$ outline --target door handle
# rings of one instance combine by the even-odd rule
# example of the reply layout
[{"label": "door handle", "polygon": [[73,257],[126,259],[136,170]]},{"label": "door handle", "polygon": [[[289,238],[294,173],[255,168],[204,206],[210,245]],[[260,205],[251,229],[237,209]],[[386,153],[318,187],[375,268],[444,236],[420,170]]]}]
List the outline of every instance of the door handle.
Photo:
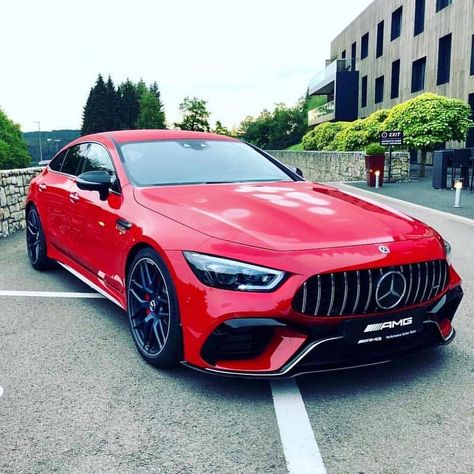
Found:
[{"label": "door handle", "polygon": [[45,191],[47,189],[47,185],[43,183],[40,183],[38,186],[39,190],[41,191]]},{"label": "door handle", "polygon": [[73,192],[69,194],[69,199],[70,197],[71,202],[75,203],[79,201],[80,197],[78,193],[77,192]]}]

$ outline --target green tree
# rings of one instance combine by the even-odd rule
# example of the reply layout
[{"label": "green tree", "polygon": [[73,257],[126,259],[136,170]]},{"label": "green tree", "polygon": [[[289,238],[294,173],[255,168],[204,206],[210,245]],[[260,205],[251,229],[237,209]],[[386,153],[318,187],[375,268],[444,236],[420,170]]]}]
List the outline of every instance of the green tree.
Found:
[{"label": "green tree", "polygon": [[84,135],[111,130],[113,129],[115,124],[110,124],[108,115],[109,101],[110,97],[105,83],[101,74],[99,74],[95,84],[91,89],[83,113],[83,120],[81,130],[81,134]]},{"label": "green tree", "polygon": [[103,111],[104,117],[107,121],[107,126],[106,130],[116,130],[120,129],[119,108],[119,98],[117,90],[114,84],[110,75],[109,74],[108,80],[105,86],[106,90],[106,99],[105,110]]},{"label": "green tree", "polygon": [[427,152],[433,150],[435,146],[450,141],[465,141],[467,133],[474,123],[470,119],[471,111],[469,105],[460,100],[445,97],[430,93],[426,93],[392,108],[387,118],[383,123],[383,128],[387,130],[399,130],[404,132],[405,143],[408,147],[421,150],[422,154],[420,170],[420,177],[424,177]]},{"label": "green tree", "polygon": [[325,150],[335,150],[335,146],[334,141],[337,134],[349,126],[349,122],[327,122],[319,125],[303,136],[302,142],[304,150],[316,150],[320,151]]},{"label": "green tree", "polygon": [[28,152],[27,144],[22,135],[19,125],[10,120],[4,112],[0,108],[0,169],[10,169],[27,167],[31,162],[31,157]]},{"label": "green tree", "polygon": [[118,90],[119,101],[118,114],[120,122],[120,128],[126,130],[137,129],[137,122],[140,110],[139,96],[137,90],[137,86],[130,80],[128,79],[119,85]]},{"label": "green tree", "polygon": [[140,112],[137,121],[137,128],[142,129],[162,129],[166,128],[165,123],[165,116],[161,104],[154,91],[152,89],[144,91],[140,99]]},{"label": "green tree", "polygon": [[179,109],[182,114],[183,118],[181,122],[175,124],[176,127],[182,130],[208,132],[210,131],[209,118],[210,114],[207,108],[207,101],[193,97],[194,98],[186,97],[179,106]]},{"label": "green tree", "polygon": [[216,121],[215,129],[212,132],[220,135],[231,136],[232,134],[225,126],[224,127],[220,121]]}]

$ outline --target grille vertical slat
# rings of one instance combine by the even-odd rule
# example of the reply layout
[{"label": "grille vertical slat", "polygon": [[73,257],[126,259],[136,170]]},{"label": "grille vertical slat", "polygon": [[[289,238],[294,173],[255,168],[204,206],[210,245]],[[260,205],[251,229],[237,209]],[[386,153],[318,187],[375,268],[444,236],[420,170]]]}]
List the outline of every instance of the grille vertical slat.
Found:
[{"label": "grille vertical slat", "polygon": [[330,317],[333,309],[335,296],[335,279],[334,274],[331,274],[331,298],[327,314]]},{"label": "grille vertical slat", "polygon": [[402,300],[394,309],[420,304],[432,300],[444,291],[449,279],[449,268],[446,261],[441,260],[426,262],[416,263],[393,267],[387,267],[362,270],[320,274],[310,278],[300,287],[293,301],[293,308],[300,313],[315,316],[339,316],[378,313],[388,311],[378,305],[377,295],[379,282],[381,278],[388,273],[400,273],[404,276],[406,283],[405,289],[406,293]]},{"label": "grille vertical slat", "polygon": [[303,296],[302,307],[302,311],[304,314],[306,310],[307,298],[307,282],[305,282],[303,286]]},{"label": "grille vertical slat", "polygon": [[314,315],[316,315],[320,312],[319,311],[321,300],[321,277],[319,274],[317,277],[317,291],[316,306],[314,311]]},{"label": "grille vertical slat", "polygon": [[343,301],[340,313],[338,314],[343,315],[344,313],[344,311],[347,303],[348,291],[349,290],[348,285],[348,277],[347,272],[344,272],[344,294]]},{"label": "grille vertical slat", "polygon": [[367,313],[369,306],[371,302],[372,296],[372,271],[368,269],[369,286],[368,290],[367,301],[364,309],[364,313]]},{"label": "grille vertical slat", "polygon": [[359,302],[360,296],[360,272],[358,271],[356,271],[356,279],[357,283],[356,288],[356,297],[354,305],[352,312],[353,314],[357,314],[356,310],[357,310]]}]

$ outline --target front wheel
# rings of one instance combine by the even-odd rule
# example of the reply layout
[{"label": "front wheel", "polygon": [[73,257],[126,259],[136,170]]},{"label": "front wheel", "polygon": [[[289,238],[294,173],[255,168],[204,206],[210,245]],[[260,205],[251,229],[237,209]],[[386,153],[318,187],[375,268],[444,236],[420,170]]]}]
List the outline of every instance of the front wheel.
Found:
[{"label": "front wheel", "polygon": [[151,249],[143,249],[136,255],[130,267],[127,288],[128,314],[132,336],[141,355],[150,365],[163,368],[175,366],[180,360],[182,353],[182,337],[179,319],[179,309],[175,289],[169,271],[158,253]]},{"label": "front wheel", "polygon": [[40,271],[49,269],[54,266],[54,261],[47,257],[47,249],[45,236],[37,209],[33,205],[27,210],[26,221],[26,243],[29,260],[33,268]]}]

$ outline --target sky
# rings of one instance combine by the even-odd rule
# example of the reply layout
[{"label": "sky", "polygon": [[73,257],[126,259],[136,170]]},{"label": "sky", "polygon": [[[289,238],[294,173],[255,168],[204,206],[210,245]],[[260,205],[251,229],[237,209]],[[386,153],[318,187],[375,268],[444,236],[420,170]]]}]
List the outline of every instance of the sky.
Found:
[{"label": "sky", "polygon": [[212,122],[219,120],[229,128],[236,126],[248,115],[255,116],[281,102],[292,105],[304,95],[310,78],[321,70],[330,54],[330,41],[370,4],[372,0],[240,0],[233,2],[222,0],[127,0],[17,0],[2,2],[0,6],[0,108],[25,131],[37,130],[39,120],[42,130],[80,128],[83,108],[90,90],[100,72],[105,78],[110,74],[116,84],[129,78],[136,82],[141,78],[147,83],[158,82],[169,124],[180,120],[179,104],[187,95],[207,100]]}]

